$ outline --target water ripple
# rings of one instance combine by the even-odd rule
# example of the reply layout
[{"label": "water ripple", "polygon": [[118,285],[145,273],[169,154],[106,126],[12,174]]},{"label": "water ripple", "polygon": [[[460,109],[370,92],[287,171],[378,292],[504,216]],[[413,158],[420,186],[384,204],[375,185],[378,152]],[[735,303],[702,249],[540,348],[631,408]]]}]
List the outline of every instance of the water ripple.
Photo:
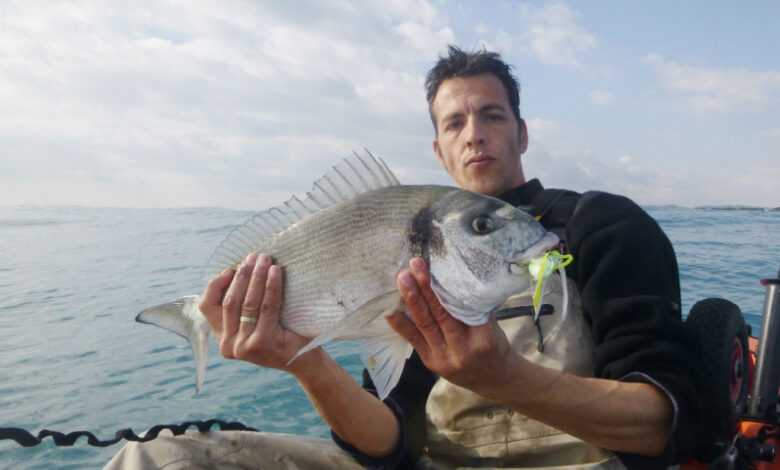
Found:
[{"label": "water ripple", "polygon": [[[0,415],[5,426],[22,426],[32,430],[56,427],[64,431],[89,429],[105,439],[121,428],[147,429],[153,425],[216,417],[242,421],[259,429],[327,437],[328,431],[295,379],[284,373],[222,358],[213,342],[209,350],[206,382],[201,394],[195,395],[195,367],[188,346],[179,337],[132,321],[137,311],[186,294],[203,291],[202,266],[227,233],[245,222],[252,212],[210,208],[150,210],[58,207],[0,208],[0,238],[4,244],[0,288]],[[703,297],[722,296],[738,303],[755,332],[759,326],[764,292],[757,279],[774,276],[780,264],[780,213],[697,210],[681,208],[648,208],[672,241],[679,260],[684,310]],[[72,448],[57,448],[49,443],[32,449],[0,442],[0,462],[13,468],[101,468],[120,447],[90,448],[82,439]],[[354,342],[328,344],[325,350],[358,380],[362,368]]]}]

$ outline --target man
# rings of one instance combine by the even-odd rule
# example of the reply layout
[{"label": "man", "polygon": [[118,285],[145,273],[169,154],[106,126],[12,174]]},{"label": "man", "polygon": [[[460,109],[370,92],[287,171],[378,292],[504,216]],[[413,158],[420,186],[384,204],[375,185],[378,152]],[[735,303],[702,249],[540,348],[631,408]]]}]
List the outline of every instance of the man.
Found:
[{"label": "man", "polygon": [[[535,325],[530,317],[516,317],[472,327],[455,320],[440,304],[430,288],[430,277],[423,260],[416,258],[396,278],[410,317],[399,311],[387,318],[393,328],[411,343],[416,352],[407,363],[399,385],[383,403],[374,396],[366,373],[363,389],[319,347],[288,364],[289,359],[309,340],[281,328],[278,321],[282,287],[281,269],[266,255],[250,256],[236,272],[225,272],[208,282],[199,307],[217,335],[223,356],[291,372],[299,381],[319,413],[332,430],[335,442],[348,453],[322,445],[306,462],[324,468],[354,468],[355,461],[369,468],[409,468],[414,465],[434,468],[567,466],[580,468],[665,467],[686,457],[695,441],[699,414],[696,391],[696,343],[680,321],[678,268],[670,244],[653,220],[627,199],[602,193],[578,199],[576,193],[561,193],[537,207],[545,192],[537,180],[526,182],[520,160],[528,145],[527,126],[520,116],[517,81],[497,54],[481,51],[466,53],[452,46],[429,73],[426,83],[430,111],[436,133],[433,147],[437,158],[459,186],[540,211],[542,223],[562,230],[567,250],[575,256],[566,282],[554,275],[546,294],[555,311]],[[559,199],[577,202],[554,227],[548,216],[561,211]],[[272,449],[249,436],[242,447]],[[542,333],[545,348],[536,348],[536,325]],[[239,322],[240,315],[258,318],[257,324]],[[519,293],[515,302],[528,304],[528,293]],[[279,452],[285,453],[308,453],[304,446]]]}]

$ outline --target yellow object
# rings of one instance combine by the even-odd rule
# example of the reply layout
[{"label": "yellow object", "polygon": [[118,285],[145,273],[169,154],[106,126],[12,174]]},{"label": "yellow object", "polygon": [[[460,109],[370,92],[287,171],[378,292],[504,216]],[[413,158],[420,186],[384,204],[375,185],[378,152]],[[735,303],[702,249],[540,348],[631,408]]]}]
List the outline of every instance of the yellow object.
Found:
[{"label": "yellow object", "polygon": [[537,281],[535,290],[533,296],[533,302],[534,312],[538,312],[542,289],[543,280],[549,277],[554,272],[562,267],[566,266],[572,262],[573,256],[569,254],[564,255],[555,250],[545,253],[542,257],[534,259],[530,262],[528,268],[531,275]]}]

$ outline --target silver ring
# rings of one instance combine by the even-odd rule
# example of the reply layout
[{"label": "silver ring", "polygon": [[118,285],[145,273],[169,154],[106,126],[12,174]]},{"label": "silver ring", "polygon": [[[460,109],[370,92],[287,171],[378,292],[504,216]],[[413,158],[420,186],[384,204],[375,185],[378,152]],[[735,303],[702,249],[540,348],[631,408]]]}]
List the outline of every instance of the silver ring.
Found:
[{"label": "silver ring", "polygon": [[241,316],[240,318],[240,322],[243,323],[248,323],[252,324],[257,323],[257,319],[253,317],[245,316]]}]

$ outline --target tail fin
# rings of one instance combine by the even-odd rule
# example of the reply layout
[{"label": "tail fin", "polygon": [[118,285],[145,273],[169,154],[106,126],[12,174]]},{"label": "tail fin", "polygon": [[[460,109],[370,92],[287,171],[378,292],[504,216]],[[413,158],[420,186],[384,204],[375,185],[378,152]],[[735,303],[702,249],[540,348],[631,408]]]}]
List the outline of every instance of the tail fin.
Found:
[{"label": "tail fin", "polygon": [[196,394],[200,392],[205,376],[206,356],[210,327],[198,308],[199,296],[195,295],[183,297],[170,302],[146,309],[137,315],[136,321],[149,324],[155,325],[173,332],[187,339],[193,351],[196,364]]}]

